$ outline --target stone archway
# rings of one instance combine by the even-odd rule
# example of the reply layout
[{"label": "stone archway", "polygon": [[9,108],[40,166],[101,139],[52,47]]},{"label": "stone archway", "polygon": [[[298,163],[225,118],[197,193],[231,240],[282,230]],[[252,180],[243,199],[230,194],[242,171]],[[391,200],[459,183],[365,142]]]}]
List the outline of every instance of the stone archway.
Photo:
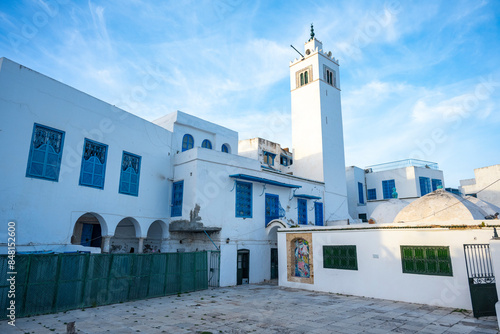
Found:
[{"label": "stone archway", "polygon": [[141,234],[140,227],[139,223],[133,217],[128,217],[121,220],[116,227],[113,237],[111,237],[110,242],[110,253],[140,253],[142,249],[140,251],[140,243],[139,239]]},{"label": "stone archway", "polygon": [[76,245],[80,245],[86,247],[99,247],[102,251],[103,243],[104,245],[102,236],[107,234],[107,227],[105,222],[103,218],[99,215],[95,213],[88,212],[80,216],[75,223],[71,240],[71,244]]},{"label": "stone archway", "polygon": [[167,231],[167,225],[161,220],[155,220],[150,226],[147,233],[147,238],[144,239],[143,246],[143,253],[156,253],[161,251],[162,242]]}]

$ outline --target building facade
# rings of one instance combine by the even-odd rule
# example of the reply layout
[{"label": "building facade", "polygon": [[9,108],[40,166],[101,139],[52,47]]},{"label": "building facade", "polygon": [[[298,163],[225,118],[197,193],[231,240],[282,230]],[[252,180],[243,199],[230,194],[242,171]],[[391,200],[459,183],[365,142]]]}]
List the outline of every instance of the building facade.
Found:
[{"label": "building facade", "polygon": [[493,204],[500,207],[500,164],[490,166],[474,169],[475,178],[473,179],[460,180],[460,185],[459,189],[462,194],[475,197],[482,200]]}]

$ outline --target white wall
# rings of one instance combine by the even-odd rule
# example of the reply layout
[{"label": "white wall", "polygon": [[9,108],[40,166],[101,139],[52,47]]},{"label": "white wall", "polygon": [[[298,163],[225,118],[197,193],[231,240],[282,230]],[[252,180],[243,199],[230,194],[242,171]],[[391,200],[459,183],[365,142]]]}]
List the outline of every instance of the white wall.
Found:
[{"label": "white wall", "polygon": [[[354,220],[358,220],[359,214],[367,214],[367,197],[365,179],[365,174],[364,170],[355,166],[346,167],[346,174],[347,190],[349,213]],[[360,203],[359,200],[358,182],[363,184],[363,195],[364,203]],[[361,220],[358,221],[361,222]]]},{"label": "white wall", "polygon": [[[107,225],[103,227],[103,235],[113,235],[116,225],[125,217],[136,217],[140,227],[139,235],[146,235],[149,225],[158,219],[168,220],[169,206],[157,203],[168,203],[171,187],[167,179],[171,178],[170,161],[171,133],[151,123],[2,57],[0,64],[0,142],[0,155],[9,158],[0,160],[0,169],[4,176],[0,193],[2,226],[9,221],[17,222],[17,245],[43,245],[43,249],[56,249],[70,243],[74,225],[79,217],[88,212],[98,213]],[[26,176],[26,171],[34,123],[51,127],[65,132],[62,160],[58,183]],[[79,185],[83,146],[85,137],[108,145],[104,190]],[[118,193],[123,150],[142,156],[138,197]],[[5,240],[6,226],[0,230],[0,239]]]},{"label": "white wall", "polygon": [[[460,230],[451,230],[442,228],[424,229],[366,229],[358,230],[323,228],[318,228],[313,232],[312,239],[314,274],[314,284],[296,283],[287,281],[286,233],[305,233],[309,231],[299,231],[283,230],[278,232],[279,259],[279,282],[280,286],[361,296],[466,309],[472,309],[464,256],[463,245],[470,243],[488,243],[493,233],[491,228]],[[449,246],[452,262],[453,277],[410,274],[402,273],[400,245],[437,246]],[[358,264],[358,271],[352,270],[329,269],[323,268],[323,245],[356,245]],[[473,224],[480,224],[479,220]]]},{"label": "white wall", "polygon": [[496,165],[480,168],[474,170],[475,176],[475,183],[474,179],[470,180],[461,180],[460,191],[464,194],[477,194],[477,198],[500,207],[500,182],[496,182],[500,177],[500,164]]}]

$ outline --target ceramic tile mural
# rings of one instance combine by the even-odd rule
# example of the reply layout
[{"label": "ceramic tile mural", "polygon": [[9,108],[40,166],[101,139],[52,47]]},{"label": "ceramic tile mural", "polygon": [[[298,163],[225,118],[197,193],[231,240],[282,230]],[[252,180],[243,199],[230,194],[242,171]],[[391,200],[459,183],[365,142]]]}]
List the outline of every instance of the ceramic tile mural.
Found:
[{"label": "ceramic tile mural", "polygon": [[295,277],[301,277],[308,278],[310,277],[309,254],[309,245],[307,241],[303,239],[296,239],[295,242]]}]

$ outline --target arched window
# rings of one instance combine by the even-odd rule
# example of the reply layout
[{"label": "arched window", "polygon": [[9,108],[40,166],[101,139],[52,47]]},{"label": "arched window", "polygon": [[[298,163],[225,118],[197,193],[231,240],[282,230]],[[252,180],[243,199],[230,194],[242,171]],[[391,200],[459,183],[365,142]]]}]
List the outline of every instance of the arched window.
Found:
[{"label": "arched window", "polygon": [[212,149],[212,145],[210,141],[206,139],[204,141],[203,139],[202,146],[203,148]]},{"label": "arched window", "polygon": [[221,148],[221,151],[225,153],[230,153],[230,150],[228,145],[227,144],[223,144]]},{"label": "arched window", "polygon": [[304,85],[304,73],[301,73],[300,76],[300,86]]},{"label": "arched window", "polygon": [[308,71],[305,71],[304,74],[304,84],[308,84]]},{"label": "arched window", "polygon": [[194,146],[194,140],[191,134],[185,134],[183,138],[182,145],[182,152],[186,151],[193,148]]}]

